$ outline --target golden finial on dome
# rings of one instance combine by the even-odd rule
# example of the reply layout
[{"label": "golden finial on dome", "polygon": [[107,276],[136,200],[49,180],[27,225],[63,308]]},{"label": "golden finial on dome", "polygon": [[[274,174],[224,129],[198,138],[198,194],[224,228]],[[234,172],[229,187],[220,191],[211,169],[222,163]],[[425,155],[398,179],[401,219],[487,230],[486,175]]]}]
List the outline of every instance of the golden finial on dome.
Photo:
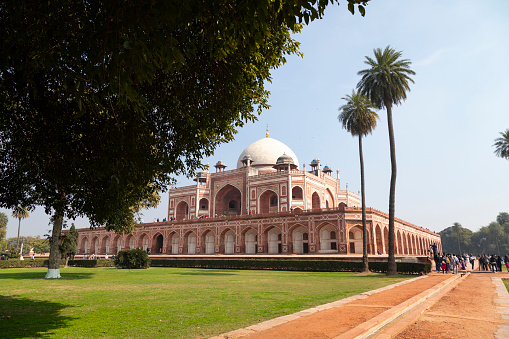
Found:
[{"label": "golden finial on dome", "polygon": [[269,138],[269,132],[268,125],[267,123],[266,132],[266,137]]}]

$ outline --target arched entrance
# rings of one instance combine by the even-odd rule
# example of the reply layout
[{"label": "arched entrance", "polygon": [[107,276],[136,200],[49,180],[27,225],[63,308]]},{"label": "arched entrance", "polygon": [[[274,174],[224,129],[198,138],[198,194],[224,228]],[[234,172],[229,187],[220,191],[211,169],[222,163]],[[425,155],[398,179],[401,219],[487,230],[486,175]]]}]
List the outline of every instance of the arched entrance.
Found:
[{"label": "arched entrance", "polygon": [[276,193],[274,191],[270,190],[266,190],[260,197],[259,202],[259,213],[263,213],[278,212],[278,197]]},{"label": "arched entrance", "polygon": [[94,253],[92,253],[96,255],[99,254],[99,240],[96,236],[93,240],[93,245]]},{"label": "arched entrance", "polygon": [[363,253],[363,247],[362,228],[359,226],[355,226],[350,229],[349,234],[349,252],[352,253]]},{"label": "arched entrance", "polygon": [[377,224],[375,228],[376,244],[376,252],[377,254],[381,254],[384,253],[383,248],[382,232],[380,226],[378,225]]},{"label": "arched entrance", "polygon": [[89,249],[89,245],[88,238],[84,238],[82,242],[83,255],[84,254],[88,254]]},{"label": "arched entrance", "polygon": [[399,229],[397,232],[397,245],[398,243],[397,250],[397,254],[401,255],[403,250],[401,235]]},{"label": "arched entrance", "polygon": [[102,247],[104,250],[104,254],[109,254],[110,252],[110,238],[111,237],[107,236],[103,238],[102,243]]},{"label": "arched entrance", "polygon": [[160,234],[155,235],[153,239],[151,251],[152,254],[162,254],[163,252],[163,246],[164,242],[163,235],[159,233]]},{"label": "arched entrance", "polygon": [[257,240],[257,231],[251,228],[245,234],[245,253],[248,254],[256,254]]},{"label": "arched entrance", "polygon": [[301,187],[299,186],[294,186],[292,189],[292,200],[301,201],[303,200],[303,191]]},{"label": "arched entrance", "polygon": [[209,203],[208,199],[204,198],[201,198],[199,202],[199,214],[202,215],[207,215],[209,214],[208,209],[209,211]]},{"label": "arched entrance", "polygon": [[384,227],[384,240],[385,248],[385,252],[381,252],[388,254],[389,252],[389,240],[388,231],[388,227]]},{"label": "arched entrance", "polygon": [[267,245],[268,253],[271,254],[277,254],[282,253],[282,237],[281,230],[276,227],[272,227],[267,233]]},{"label": "arched entrance", "polygon": [[173,232],[169,235],[169,253],[172,254],[178,254],[179,252],[179,236],[177,233]]},{"label": "arched entrance", "polygon": [[224,235],[224,253],[227,254],[234,254],[235,252],[235,234],[232,230],[228,230]]},{"label": "arched entrance", "polygon": [[147,249],[149,248],[149,240],[147,235],[145,234],[143,234],[139,241],[139,247],[143,249],[143,251],[146,251],[147,253]]},{"label": "arched entrance", "polygon": [[306,228],[302,226],[299,226],[293,230],[292,233],[292,241],[293,251],[291,251],[295,254],[305,254],[309,253],[309,247],[308,232]]},{"label": "arched entrance", "polygon": [[216,195],[215,202],[215,214],[220,215],[241,215],[241,193],[239,189],[227,183]]},{"label": "arched entrance", "polygon": [[197,240],[196,234],[193,232],[189,232],[185,237],[185,241],[187,244],[187,254],[196,254],[196,250]]},{"label": "arched entrance", "polygon": [[314,192],[312,195],[312,209],[319,209],[321,208],[320,204],[320,200],[319,196],[317,192]]},{"label": "arched entrance", "polygon": [[215,250],[215,236],[213,232],[211,231],[207,231],[204,236],[205,250],[205,254],[213,254],[215,253],[214,248]]},{"label": "arched entrance", "polygon": [[176,220],[184,220],[188,218],[189,211],[189,207],[187,203],[188,202],[182,201],[178,203],[176,210]]},{"label": "arched entrance", "polygon": [[329,188],[327,188],[326,191],[326,208],[331,208],[335,206],[334,202],[334,198]]},{"label": "arched entrance", "polygon": [[337,243],[338,242],[337,237],[337,232],[335,227],[331,225],[325,225],[320,229],[319,234],[320,249],[319,252],[324,253],[337,253],[338,248]]}]

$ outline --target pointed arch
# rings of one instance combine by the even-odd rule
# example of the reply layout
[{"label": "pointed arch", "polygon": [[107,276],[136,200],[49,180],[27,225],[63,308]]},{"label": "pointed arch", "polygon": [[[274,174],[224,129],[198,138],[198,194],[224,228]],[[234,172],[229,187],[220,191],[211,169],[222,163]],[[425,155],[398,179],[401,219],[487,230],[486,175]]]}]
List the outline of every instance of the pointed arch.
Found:
[{"label": "pointed arch", "polygon": [[265,234],[265,244],[267,249],[267,253],[272,254],[278,254],[282,253],[282,232],[280,228],[276,226],[273,226],[266,229]]},{"label": "pointed arch", "polygon": [[215,252],[215,239],[216,241],[215,233],[211,230],[205,230],[202,234],[202,243],[204,247],[204,249],[203,253],[208,254],[214,254]]},{"label": "pointed arch", "polygon": [[312,209],[319,209],[321,208],[321,204],[319,195],[315,190],[312,195],[312,203],[311,205]]},{"label": "pointed arch", "polygon": [[363,252],[363,243],[362,230],[362,226],[360,225],[356,225],[352,227],[351,227],[349,231],[349,253],[352,254],[356,253],[358,254],[362,254]]},{"label": "pointed arch", "polygon": [[236,187],[230,184],[227,184],[218,191],[215,196],[214,205],[214,213],[218,215],[241,215],[242,198],[242,194],[240,190]]},{"label": "pointed arch", "polygon": [[189,206],[187,202],[183,200],[177,204],[176,211],[176,220],[184,220],[189,218]]},{"label": "pointed arch", "polygon": [[289,234],[290,236],[289,243],[291,243],[292,247],[291,253],[298,254],[305,254],[309,253],[309,231],[305,226],[298,224],[289,229]]},{"label": "pointed arch", "polygon": [[303,191],[302,187],[298,186],[294,186],[292,189],[292,200],[302,201],[303,199]]},{"label": "pointed arch", "polygon": [[277,193],[272,190],[268,189],[262,193],[259,198],[259,213],[265,213],[278,212],[279,208],[279,204],[278,201],[279,199]]},{"label": "pointed arch", "polygon": [[257,231],[253,228],[251,227],[247,227],[242,234],[242,238],[244,239],[244,245],[245,247],[244,252],[247,254],[256,254],[257,245],[258,237]]},{"label": "pointed arch", "polygon": [[319,253],[338,253],[338,231],[337,227],[329,223],[323,223],[317,227],[317,230],[319,238]]},{"label": "pointed arch", "polygon": [[179,244],[180,238],[178,233],[174,231],[168,235],[167,244],[167,248],[168,248],[167,252],[170,254],[178,254],[179,252]]},{"label": "pointed arch", "polygon": [[330,189],[328,187],[326,190],[326,208],[334,208],[335,206],[335,200],[333,195]]},{"label": "pointed arch", "polygon": [[151,252],[153,254],[163,254],[164,238],[162,234],[163,233],[158,232],[152,237],[152,241]]}]

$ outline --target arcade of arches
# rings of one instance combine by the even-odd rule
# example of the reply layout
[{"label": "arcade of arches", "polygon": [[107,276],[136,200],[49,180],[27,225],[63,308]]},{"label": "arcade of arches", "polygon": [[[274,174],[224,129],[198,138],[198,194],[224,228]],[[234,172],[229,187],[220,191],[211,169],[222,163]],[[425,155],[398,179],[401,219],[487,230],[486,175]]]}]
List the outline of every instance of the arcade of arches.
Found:
[{"label": "arcade of arches", "polygon": [[[152,255],[163,254],[167,255],[200,254],[362,254],[362,227],[359,221],[360,210],[355,208],[342,208],[344,209],[275,213],[270,219],[252,215],[235,216],[232,223],[228,217],[209,218],[145,224],[132,234],[126,235],[117,235],[101,229],[80,229],[78,255],[95,255],[114,254],[121,250],[136,248],[149,249]],[[411,224],[397,221],[395,236],[395,254],[402,256],[427,256],[431,244],[436,243],[441,252],[441,244],[439,235]],[[372,209],[368,215],[368,253],[372,255],[388,254],[388,215]],[[230,202],[241,198],[233,188],[227,188],[221,197],[228,211],[235,211],[235,206],[230,207]],[[272,191],[267,191],[260,198],[266,200],[269,209],[271,204]]]}]

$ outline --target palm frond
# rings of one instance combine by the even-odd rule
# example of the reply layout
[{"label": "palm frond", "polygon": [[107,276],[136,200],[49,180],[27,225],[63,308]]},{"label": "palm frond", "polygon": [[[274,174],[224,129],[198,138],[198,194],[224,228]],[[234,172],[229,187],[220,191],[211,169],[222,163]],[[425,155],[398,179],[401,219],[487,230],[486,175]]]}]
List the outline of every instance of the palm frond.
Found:
[{"label": "palm frond", "polygon": [[338,115],[338,119],[344,129],[345,129],[353,135],[351,136],[365,136],[373,131],[377,124],[377,120],[379,120],[378,114],[372,110],[375,106],[371,103],[367,97],[353,90],[351,95],[347,95],[341,99],[346,100],[346,104],[339,108],[340,114]]},{"label": "palm frond", "polygon": [[495,139],[495,143],[493,146],[497,147],[496,148],[494,152],[498,157],[504,158],[509,160],[509,129],[508,129],[504,132],[500,132],[501,137]]},{"label": "palm frond", "polygon": [[414,83],[413,79],[409,76],[416,75],[414,71],[410,69],[411,62],[407,59],[400,59],[402,52],[396,51],[389,46],[383,50],[379,48],[374,49],[375,59],[367,56],[364,63],[370,66],[370,68],[357,72],[362,77],[357,86],[358,90],[364,95],[378,108],[384,108],[386,102],[398,105],[407,98],[406,93],[410,91],[409,82]]}]

